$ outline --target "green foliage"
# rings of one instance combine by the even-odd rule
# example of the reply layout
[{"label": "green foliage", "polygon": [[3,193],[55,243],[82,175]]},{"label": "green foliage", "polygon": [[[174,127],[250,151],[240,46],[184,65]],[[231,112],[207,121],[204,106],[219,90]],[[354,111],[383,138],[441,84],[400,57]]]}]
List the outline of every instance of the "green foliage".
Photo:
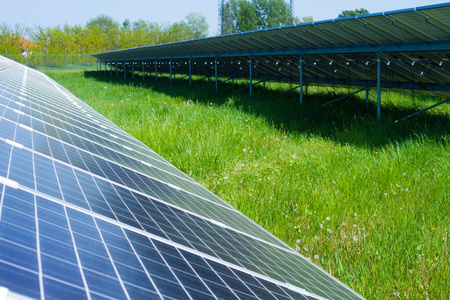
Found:
[{"label": "green foliage", "polygon": [[216,93],[213,84],[198,83],[192,88],[184,81],[172,85],[165,81],[154,83],[149,80],[141,83],[91,73],[56,72],[49,74],[57,81],[123,129],[139,139],[176,166],[320,266],[368,299],[449,299],[450,255],[448,246],[450,217],[450,104],[445,104],[402,122],[394,123],[397,119],[441,100],[426,97],[389,93],[382,93],[382,122],[376,121],[376,102],[372,100],[365,106],[364,92],[328,106],[323,105],[349,91],[310,87],[302,107],[298,103],[298,92],[292,92],[280,97],[280,91],[290,89],[289,84],[267,83],[265,91],[255,86],[253,98],[235,91],[249,82],[235,82],[235,87],[220,85],[220,93]]},{"label": "green foliage", "polygon": [[190,12],[186,17],[187,21],[187,24],[190,29],[194,31],[195,38],[206,37],[208,33],[209,27],[209,26],[206,20],[206,17],[201,14],[202,13],[194,12]]},{"label": "green foliage", "polygon": [[223,34],[241,32],[259,29],[276,27],[291,24],[289,8],[289,4],[282,0],[256,0],[252,1],[244,0],[231,0],[226,2],[222,12],[224,16],[223,21]]},{"label": "green foliage", "polygon": [[[7,53],[16,54],[23,52],[28,48],[32,53],[45,53],[47,48],[50,54],[76,53],[81,54],[83,50],[87,53],[116,50],[185,40],[208,36],[208,25],[204,16],[199,13],[192,12],[186,16],[186,20],[164,26],[153,22],[146,21],[142,19],[132,22],[127,18],[121,25],[110,16],[101,15],[88,21],[85,26],[78,25],[72,26],[67,25],[51,27],[36,26],[32,29],[17,25],[12,27],[5,24],[0,25],[0,48],[2,52],[6,49]],[[21,38],[27,35],[33,44],[25,44]]]},{"label": "green foliage", "polygon": [[355,16],[369,14],[369,12],[367,9],[361,8],[362,9],[349,10],[345,10],[341,12],[338,16],[338,18],[350,17]]}]

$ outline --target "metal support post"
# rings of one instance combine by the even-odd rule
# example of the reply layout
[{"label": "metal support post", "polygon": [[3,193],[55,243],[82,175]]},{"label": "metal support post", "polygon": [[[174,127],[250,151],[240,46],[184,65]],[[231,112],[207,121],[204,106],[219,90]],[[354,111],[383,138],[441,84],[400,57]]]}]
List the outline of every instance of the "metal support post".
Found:
[{"label": "metal support post", "polygon": [[123,64],[123,69],[124,75],[124,79],[126,79],[126,62],[124,59]]},{"label": "metal support post", "polygon": [[132,63],[132,79],[134,79],[134,61],[130,62]]},{"label": "metal support post", "polygon": [[249,72],[250,88],[250,99],[252,96],[252,60],[250,57],[249,62]]},{"label": "metal support post", "polygon": [[48,48],[46,48],[46,61],[47,73],[49,70],[49,63],[48,52]]},{"label": "metal support post", "polygon": [[101,60],[99,60],[98,63],[99,71],[101,72],[102,71],[101,67],[102,69],[101,64]]},{"label": "metal support post", "polygon": [[155,81],[156,83],[158,78],[157,75],[157,60],[155,60]]},{"label": "metal support post", "polygon": [[305,96],[308,96],[308,85],[305,85]]},{"label": "metal support post", "polygon": [[189,84],[191,87],[192,83],[192,79],[191,64],[191,59],[189,59]]},{"label": "metal support post", "polygon": [[170,73],[170,82],[172,85],[172,61],[171,59],[169,63]]},{"label": "metal support post", "polygon": [[118,73],[119,74],[118,64],[118,60],[116,60],[116,65],[115,63],[116,69],[116,76],[117,80],[119,77]]},{"label": "metal support post", "polygon": [[380,120],[381,116],[381,52],[379,52],[377,58],[377,119]]},{"label": "metal support post", "polygon": [[107,73],[107,61],[106,60],[104,61],[105,67],[105,71],[104,69],[105,75],[106,77]]},{"label": "metal support post", "polygon": [[303,68],[303,58],[304,57],[300,56],[299,63],[299,89],[300,87],[299,95],[299,99],[301,105],[303,102]]},{"label": "metal support post", "polygon": [[265,91],[266,83],[264,80],[263,85],[263,91]]},{"label": "metal support post", "polygon": [[143,60],[142,63],[142,80],[145,81],[145,60]]},{"label": "metal support post", "polygon": [[216,92],[218,92],[218,75],[217,64],[218,66],[217,58],[215,58],[215,63],[214,61],[215,67],[215,82]]},{"label": "metal support post", "polygon": [[114,76],[112,75],[113,69],[112,61],[111,60],[109,61],[110,65],[110,77]]}]

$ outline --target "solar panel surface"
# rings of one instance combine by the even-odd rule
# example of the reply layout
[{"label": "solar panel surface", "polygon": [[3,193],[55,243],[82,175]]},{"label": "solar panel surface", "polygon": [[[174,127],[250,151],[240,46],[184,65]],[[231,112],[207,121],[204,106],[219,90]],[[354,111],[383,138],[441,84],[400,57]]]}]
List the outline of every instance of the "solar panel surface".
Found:
[{"label": "solar panel surface", "polygon": [[120,129],[45,75],[0,56],[0,286],[6,287],[12,294],[36,298],[157,298],[198,299],[202,298],[243,299],[257,298],[270,299],[358,299],[363,298],[310,262],[292,249],[177,169],[153,151]]},{"label": "solar panel surface", "polygon": [[253,78],[262,80],[299,81],[300,58],[303,70],[303,84],[319,84],[331,86],[355,86],[368,88],[377,86],[377,58],[381,60],[381,87],[387,89],[425,91],[430,94],[439,95],[450,95],[450,3],[444,3],[431,6],[339,19],[247,32],[166,44],[93,54],[95,58],[118,70],[142,70],[143,63],[145,72],[158,72],[163,73],[186,74],[190,73],[207,76],[215,76],[215,60],[217,60],[217,76],[236,78]]}]

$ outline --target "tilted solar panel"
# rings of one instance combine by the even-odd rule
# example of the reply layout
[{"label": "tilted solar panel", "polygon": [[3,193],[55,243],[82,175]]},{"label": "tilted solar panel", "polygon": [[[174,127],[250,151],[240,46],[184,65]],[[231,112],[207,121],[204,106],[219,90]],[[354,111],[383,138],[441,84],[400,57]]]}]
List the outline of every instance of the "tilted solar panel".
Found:
[{"label": "tilted solar panel", "polygon": [[[263,81],[273,81],[302,82],[302,85],[352,86],[368,89],[377,87],[390,90],[409,91],[420,91],[434,95],[450,95],[450,3],[444,3],[436,5],[344,18],[238,33],[179,42],[92,54],[103,66],[120,71],[125,70],[125,75],[133,68],[144,73],[169,73],[235,78],[251,78]],[[219,65],[216,72],[214,65],[217,61]],[[200,67],[207,64],[210,68]],[[304,74],[298,74],[300,68]]]},{"label": "tilted solar panel", "polygon": [[0,288],[0,295],[8,289],[10,297],[23,296],[34,298],[117,298],[121,299],[150,298],[198,299],[203,298],[242,299],[260,298],[267,299],[358,299],[363,298],[313,264],[235,209],[188,177],[150,149],[120,129],[45,75],[0,56]]}]

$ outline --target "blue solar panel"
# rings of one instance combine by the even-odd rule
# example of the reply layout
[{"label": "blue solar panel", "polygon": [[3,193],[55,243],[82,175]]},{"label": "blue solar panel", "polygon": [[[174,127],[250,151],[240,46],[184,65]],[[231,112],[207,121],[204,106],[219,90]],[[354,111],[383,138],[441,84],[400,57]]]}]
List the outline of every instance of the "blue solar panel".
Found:
[{"label": "blue solar panel", "polygon": [[62,87],[41,73],[0,57],[0,285],[8,289],[10,293],[33,298],[116,298],[120,299],[151,298],[184,299],[218,298],[223,299],[324,299],[360,299],[359,295],[314,265],[292,249],[177,169],[150,149],[117,127]]}]

